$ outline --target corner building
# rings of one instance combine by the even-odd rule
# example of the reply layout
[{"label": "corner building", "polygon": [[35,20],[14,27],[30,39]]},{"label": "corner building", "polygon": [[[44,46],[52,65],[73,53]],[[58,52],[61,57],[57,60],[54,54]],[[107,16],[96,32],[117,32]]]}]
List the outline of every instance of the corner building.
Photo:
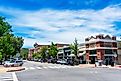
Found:
[{"label": "corner building", "polygon": [[117,43],[116,38],[117,37],[113,36],[112,37],[108,35],[105,36],[102,34],[96,36],[94,36],[96,37],[92,36],[85,39],[86,53],[86,62],[89,63],[94,64],[95,62],[100,60],[101,61],[105,64],[106,62],[110,65],[112,61],[115,61],[116,63],[117,57]]}]

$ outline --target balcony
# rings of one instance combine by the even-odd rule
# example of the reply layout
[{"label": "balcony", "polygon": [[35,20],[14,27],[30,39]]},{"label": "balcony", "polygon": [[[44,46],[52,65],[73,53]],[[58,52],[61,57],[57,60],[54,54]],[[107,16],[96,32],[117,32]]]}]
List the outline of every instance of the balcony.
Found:
[{"label": "balcony", "polygon": [[116,47],[93,47],[91,48],[86,48],[86,50],[90,50],[101,49],[119,49]]}]

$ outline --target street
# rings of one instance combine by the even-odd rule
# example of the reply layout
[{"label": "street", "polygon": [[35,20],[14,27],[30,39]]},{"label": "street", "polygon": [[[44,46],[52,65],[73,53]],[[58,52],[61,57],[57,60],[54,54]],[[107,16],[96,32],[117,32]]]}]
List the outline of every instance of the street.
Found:
[{"label": "street", "polygon": [[31,62],[25,62],[25,64],[23,66],[27,69],[24,71],[16,72],[16,73],[18,80],[19,81],[68,81],[66,80],[71,81],[121,81],[121,71],[120,69],[108,68],[83,68],[72,66],[61,65],[53,64],[42,63],[36,62],[37,63]]}]

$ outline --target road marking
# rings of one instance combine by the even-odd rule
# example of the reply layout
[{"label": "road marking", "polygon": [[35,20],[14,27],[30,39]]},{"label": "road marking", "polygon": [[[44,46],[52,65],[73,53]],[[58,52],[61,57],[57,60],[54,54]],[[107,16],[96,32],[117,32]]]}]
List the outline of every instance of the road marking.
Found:
[{"label": "road marking", "polygon": [[52,66],[48,66],[48,68],[55,68]]},{"label": "road marking", "polygon": [[13,73],[12,71],[13,81],[18,81],[17,77],[14,71]]},{"label": "road marking", "polygon": [[25,70],[29,70],[27,69],[29,68],[25,67],[24,66]]},{"label": "road marking", "polygon": [[14,81],[14,80],[10,78],[11,79],[3,79],[3,81]]},{"label": "road marking", "polygon": [[2,79],[10,79],[12,77],[2,77]]},{"label": "road marking", "polygon": [[30,67],[30,69],[34,69],[36,68]]},{"label": "road marking", "polygon": [[62,65],[58,66],[49,66],[37,67],[27,67],[29,68],[25,67],[25,70],[31,69],[29,70],[40,69],[50,69],[48,68],[55,69],[63,69],[76,68],[80,68],[77,66],[69,66]]},{"label": "road marking", "polygon": [[43,69],[40,67],[35,67],[38,69]]},{"label": "road marking", "polygon": [[48,68],[44,66],[43,68],[47,69],[45,68]]}]

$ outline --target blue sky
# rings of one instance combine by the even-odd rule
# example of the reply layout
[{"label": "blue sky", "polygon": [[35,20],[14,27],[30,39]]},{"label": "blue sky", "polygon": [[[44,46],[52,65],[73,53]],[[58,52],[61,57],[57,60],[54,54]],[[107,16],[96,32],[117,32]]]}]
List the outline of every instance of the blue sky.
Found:
[{"label": "blue sky", "polygon": [[119,37],[121,34],[121,27],[120,29],[121,23],[121,1],[119,0],[0,0],[0,16],[5,16],[7,21],[12,25],[13,32],[16,36],[20,36],[24,38],[24,46],[22,47],[33,47],[33,44],[36,42],[40,44],[50,44],[50,40],[56,43],[72,43],[75,38],[77,38],[79,43],[80,43],[84,42],[84,38],[85,38],[91,35],[104,34],[114,35],[117,36],[117,39],[120,40]]}]

